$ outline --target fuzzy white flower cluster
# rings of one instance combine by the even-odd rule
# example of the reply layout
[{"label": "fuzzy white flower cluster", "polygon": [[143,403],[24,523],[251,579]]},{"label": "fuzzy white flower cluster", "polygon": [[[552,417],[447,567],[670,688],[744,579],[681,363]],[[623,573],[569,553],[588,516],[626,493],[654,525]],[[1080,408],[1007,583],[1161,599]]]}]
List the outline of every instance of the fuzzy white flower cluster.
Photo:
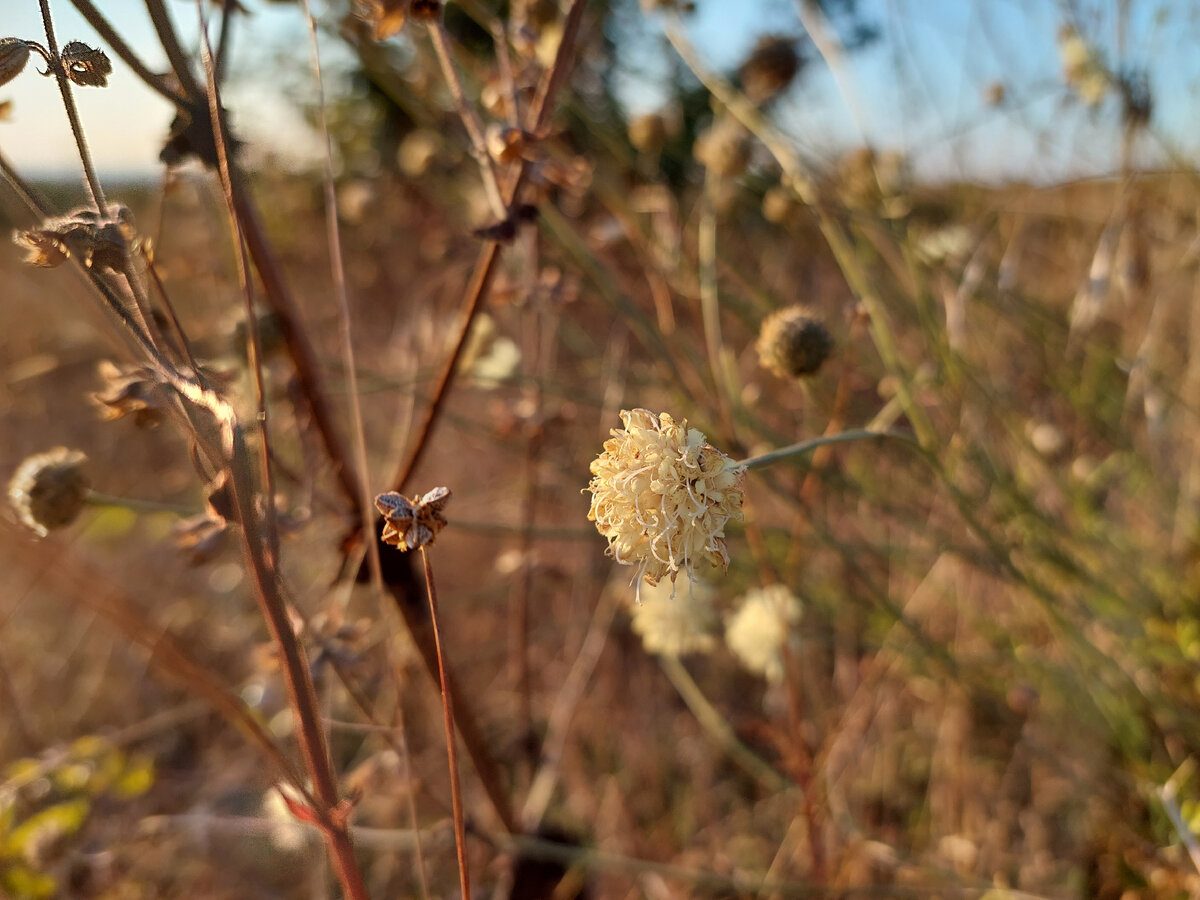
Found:
[{"label": "fuzzy white flower cluster", "polygon": [[682,569],[692,581],[697,560],[707,560],[714,565],[728,566],[729,558],[723,529],[730,518],[741,518],[743,470],[719,450],[707,443],[703,434],[665,413],[656,415],[644,409],[620,412],[624,428],[613,430],[599,457],[591,463],[592,478],[587,490],[593,493],[589,517],[608,541],[608,554],[621,564],[639,566],[639,573],[650,586],[667,576],[673,582]]},{"label": "fuzzy white flower cluster", "polygon": [[692,653],[708,653],[714,648],[716,641],[713,633],[717,620],[714,604],[714,589],[701,580],[684,588],[663,581],[640,592],[639,602],[631,606],[632,628],[641,638],[647,653],[676,658]]},{"label": "fuzzy white flower cluster", "polygon": [[728,647],[748,671],[762,676],[771,683],[780,683],[784,676],[783,648],[791,626],[800,620],[802,608],[800,602],[785,585],[776,584],[751,591],[743,597],[737,612],[727,622],[725,639]]}]

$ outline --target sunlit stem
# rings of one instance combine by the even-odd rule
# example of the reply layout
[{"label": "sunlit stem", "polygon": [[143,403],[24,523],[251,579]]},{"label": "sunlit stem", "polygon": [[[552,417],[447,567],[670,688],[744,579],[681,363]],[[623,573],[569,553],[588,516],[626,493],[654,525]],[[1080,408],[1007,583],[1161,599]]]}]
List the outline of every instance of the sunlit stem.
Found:
[{"label": "sunlit stem", "polygon": [[757,456],[746,459],[736,463],[737,467],[747,469],[760,468],[790,457],[804,455],[826,445],[870,439],[888,438],[897,439],[915,445],[913,438],[903,433],[888,431],[877,431],[865,429],[856,429],[797,443]]}]

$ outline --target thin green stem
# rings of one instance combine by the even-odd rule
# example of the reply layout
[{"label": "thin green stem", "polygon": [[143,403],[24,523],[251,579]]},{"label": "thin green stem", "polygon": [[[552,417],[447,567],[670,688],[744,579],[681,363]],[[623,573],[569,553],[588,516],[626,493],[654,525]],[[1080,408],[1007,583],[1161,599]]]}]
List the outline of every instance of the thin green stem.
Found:
[{"label": "thin green stem", "polygon": [[760,468],[790,457],[802,455],[814,451],[823,446],[860,440],[883,438],[893,438],[912,444],[916,443],[912,437],[903,433],[888,431],[877,431],[866,429],[855,429],[794,444],[754,457],[739,461],[736,466],[746,469]]},{"label": "thin green stem", "polygon": [[661,667],[702,727],[729,756],[736,763],[751,776],[771,790],[782,791],[798,788],[739,740],[726,720],[707,698],[678,658],[669,656],[659,656]]}]

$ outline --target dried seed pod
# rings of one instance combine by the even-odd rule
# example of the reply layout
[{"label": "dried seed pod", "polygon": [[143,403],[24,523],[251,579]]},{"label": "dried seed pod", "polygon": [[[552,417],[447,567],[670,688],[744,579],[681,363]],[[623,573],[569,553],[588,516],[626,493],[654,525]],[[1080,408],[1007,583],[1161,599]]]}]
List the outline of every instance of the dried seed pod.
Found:
[{"label": "dried seed pod", "polygon": [[27,42],[14,38],[2,38],[0,42],[0,86],[14,79],[24,68],[28,60],[31,50]]},{"label": "dried seed pod", "polygon": [[67,77],[74,83],[81,86],[107,87],[107,79],[112,71],[112,65],[104,52],[79,41],[71,41],[61,49],[60,57]]},{"label": "dried seed pod", "polygon": [[107,218],[102,218],[92,210],[78,210],[62,217],[46,220],[41,228],[17,232],[14,236],[15,242],[27,251],[25,263],[43,267],[56,267],[70,257],[74,257],[90,268],[125,272],[129,242],[134,233],[130,215],[124,207],[110,206]]},{"label": "dried seed pod", "polygon": [[824,324],[814,317],[804,306],[796,305],[779,310],[764,320],[756,346],[761,365],[782,377],[800,377],[815,373],[828,357],[833,347],[833,340]]},{"label": "dried seed pod", "polygon": [[54,231],[40,230],[16,231],[13,236],[14,242],[26,252],[24,264],[47,268],[53,268],[59,266],[69,258],[69,250]]},{"label": "dried seed pod", "polygon": [[749,56],[738,70],[744,91],[751,101],[761,104],[786,90],[800,69],[801,60],[796,51],[794,39],[779,35],[767,35],[760,38]]},{"label": "dried seed pod", "polygon": [[88,458],[82,452],[58,446],[50,451],[25,458],[9,483],[9,500],[22,522],[43,538],[49,531],[67,526],[75,520],[86,503],[90,488],[90,482],[82,467]]},{"label": "dried seed pod", "polygon": [[353,6],[354,16],[371,26],[371,38],[376,41],[382,41],[400,32],[408,19],[410,0],[355,0]]},{"label": "dried seed pod", "polygon": [[416,21],[432,21],[438,19],[442,13],[442,4],[441,0],[411,0],[409,14]]},{"label": "dried seed pod", "polygon": [[503,165],[518,161],[527,155],[529,148],[529,135],[520,128],[502,125],[498,123],[490,123],[487,129],[486,138],[488,150],[492,157],[498,162]]},{"label": "dried seed pod", "polygon": [[442,511],[451,496],[450,488],[438,487],[420,497],[411,500],[396,492],[390,492],[378,495],[375,499],[376,508],[384,515],[385,523],[381,538],[383,542],[395,545],[401,552],[432,544],[438,533],[447,523]]},{"label": "dried seed pod", "polygon": [[723,118],[703,132],[696,140],[693,152],[696,159],[703,165],[718,175],[729,178],[735,178],[745,170],[750,158],[750,135],[741,124],[730,118]]}]

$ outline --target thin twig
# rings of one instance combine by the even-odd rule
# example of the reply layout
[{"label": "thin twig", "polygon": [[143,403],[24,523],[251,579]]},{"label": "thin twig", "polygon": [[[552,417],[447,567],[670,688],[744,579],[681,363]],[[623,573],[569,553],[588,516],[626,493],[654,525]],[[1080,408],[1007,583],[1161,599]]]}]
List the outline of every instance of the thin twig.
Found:
[{"label": "thin twig", "polygon": [[449,771],[451,783],[451,796],[462,900],[470,900],[470,888],[465,849],[465,829],[456,746],[452,695],[447,681],[438,618],[437,593],[428,551],[424,545],[420,549],[424,570],[432,629],[438,656],[439,671]]},{"label": "thin twig", "polygon": [[58,48],[49,4],[49,0],[39,0],[41,12],[50,58],[47,62],[56,79],[81,161],[86,181],[97,211],[102,218],[107,216],[107,207],[103,191],[98,179],[73,96],[71,85],[63,65]]}]

